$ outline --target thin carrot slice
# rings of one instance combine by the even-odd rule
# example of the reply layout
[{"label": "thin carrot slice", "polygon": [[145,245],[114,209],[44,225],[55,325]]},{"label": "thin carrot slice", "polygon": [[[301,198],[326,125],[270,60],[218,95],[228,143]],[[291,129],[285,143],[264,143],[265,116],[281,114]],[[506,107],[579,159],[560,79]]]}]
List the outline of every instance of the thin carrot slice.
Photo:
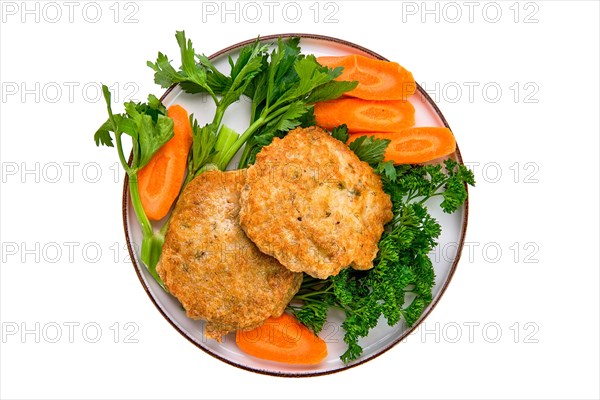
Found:
[{"label": "thin carrot slice", "polygon": [[331,56],[320,57],[316,59],[320,64],[331,68],[340,67],[344,67],[342,73],[336,80],[358,81],[357,87],[351,91],[346,93],[346,95],[368,100],[405,100],[416,92],[416,83],[411,72],[407,70],[397,63],[393,62],[380,60],[359,55],[348,55],[339,57]]},{"label": "thin carrot slice", "polygon": [[385,154],[384,161],[388,161],[392,160],[395,164],[415,164],[428,162],[451,154],[456,150],[456,144],[454,136],[449,128],[441,127],[413,127],[398,132],[390,133],[358,133],[350,135],[349,144],[361,136],[372,136],[383,139],[390,139],[391,141],[386,150]]},{"label": "thin carrot slice", "polygon": [[406,101],[374,101],[352,98],[344,98],[315,104],[314,109],[317,124],[326,129],[331,129],[344,123],[347,125],[349,132],[395,132],[413,126],[415,110],[411,103]]},{"label": "thin carrot slice", "polygon": [[327,345],[322,339],[315,335],[305,326],[299,323],[292,315],[284,313],[278,318],[271,317],[260,327],[247,331],[237,331],[236,336],[236,343],[241,350],[258,358],[291,364],[319,364],[327,355]]},{"label": "thin carrot slice", "polygon": [[173,105],[168,110],[168,116],[174,120],[174,136],[156,152],[148,164],[138,172],[139,191],[142,205],[149,219],[154,220],[159,220],[166,216],[179,193],[185,175],[187,158],[192,141],[192,128],[186,110],[178,105]]}]

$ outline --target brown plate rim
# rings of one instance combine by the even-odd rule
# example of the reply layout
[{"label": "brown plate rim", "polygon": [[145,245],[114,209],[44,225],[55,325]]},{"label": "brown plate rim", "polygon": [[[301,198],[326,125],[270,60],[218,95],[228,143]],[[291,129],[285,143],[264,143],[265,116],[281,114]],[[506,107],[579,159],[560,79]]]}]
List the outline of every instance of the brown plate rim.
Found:
[{"label": "brown plate rim", "polygon": [[[122,214],[124,231],[128,250],[136,274],[146,293],[163,317],[170,323],[173,328],[194,345],[206,353],[217,359],[235,367],[252,372],[272,376],[300,378],[327,375],[347,370],[362,364],[375,358],[391,349],[408,336],[426,319],[436,306],[446,291],[455,273],[462,253],[468,222],[469,200],[468,195],[464,205],[464,213],[457,253],[448,275],[439,292],[415,324],[404,332],[401,336],[377,353],[357,362],[335,369],[324,371],[304,373],[274,372],[239,364],[218,355],[203,347],[175,324],[163,310],[151,293],[142,276],[129,234],[128,211],[128,203],[129,181],[128,177],[125,173],[122,200]],[[346,40],[324,35],[305,33],[284,33],[261,36],[260,41],[271,41],[279,38],[296,37],[303,39],[312,39],[336,43],[359,50],[379,59],[388,61],[388,59],[369,49]],[[422,87],[417,82],[417,88],[422,95],[434,109],[436,113],[446,127],[451,129],[447,121],[436,104]],[[215,53],[207,58],[212,59],[254,42],[255,38],[234,44]],[[463,160],[457,143],[456,153],[457,161],[463,165]],[[173,90],[176,85],[171,85],[161,97],[161,101]]]}]

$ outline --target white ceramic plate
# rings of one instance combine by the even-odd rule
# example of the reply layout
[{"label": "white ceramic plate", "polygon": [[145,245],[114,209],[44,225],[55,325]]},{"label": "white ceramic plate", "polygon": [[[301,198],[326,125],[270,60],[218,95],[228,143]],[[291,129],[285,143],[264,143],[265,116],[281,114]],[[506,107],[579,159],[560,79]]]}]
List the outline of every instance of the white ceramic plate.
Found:
[{"label": "white ceramic plate", "polygon": [[[429,208],[430,212],[441,224],[442,230],[438,248],[432,258],[436,275],[436,283],[433,289],[433,301],[416,324],[410,328],[403,323],[390,328],[383,319],[360,343],[364,350],[361,358],[349,364],[342,363],[339,357],[347,349],[343,339],[344,332],[340,327],[344,316],[332,311],[320,336],[327,342],[329,355],[321,364],[313,366],[300,366],[266,361],[245,354],[235,345],[235,334],[229,334],[219,343],[204,336],[204,322],[189,319],[177,299],[167,293],[156,283],[140,260],[139,251],[142,239],[142,234],[130,201],[128,182],[126,178],[123,193],[123,216],[126,239],[133,264],[140,280],[152,301],[167,320],[185,337],[196,346],[223,361],[238,367],[260,373],[287,376],[311,376],[335,372],[355,366],[373,358],[397,344],[422,322],[439,300],[450,281],[460,257],[467,223],[468,203],[452,215],[445,214],[434,204]],[[327,55],[360,54],[383,59],[380,55],[362,47],[339,39],[315,35],[295,34],[262,37],[263,41],[274,41],[278,37],[301,36],[300,45],[304,54]],[[166,92],[162,99],[166,107],[178,103],[195,116],[201,125],[211,120],[215,110],[214,103],[210,99],[184,93],[179,87],[173,87]],[[417,92],[408,99],[415,107],[416,126],[448,126],[440,111],[423,89],[419,86]],[[249,99],[242,99],[227,110],[223,123],[242,133],[247,127],[250,103]],[[227,56],[236,57],[240,47],[252,43],[252,39],[222,50],[210,57],[218,68],[223,71],[228,70]],[[454,157],[462,163],[458,149]],[[232,161],[231,166],[237,165],[237,157]],[[417,77],[419,71],[412,71]],[[402,64],[403,60],[394,60]]]}]

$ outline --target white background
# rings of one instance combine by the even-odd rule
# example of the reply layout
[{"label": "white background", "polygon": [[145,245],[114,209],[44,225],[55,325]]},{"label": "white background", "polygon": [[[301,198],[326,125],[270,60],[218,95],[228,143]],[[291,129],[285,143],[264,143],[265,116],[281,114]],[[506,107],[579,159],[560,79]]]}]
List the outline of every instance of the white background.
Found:
[{"label": "white background", "polygon": [[[599,4],[595,2],[473,2],[322,2],[272,3],[257,2],[249,9],[244,3],[141,1],[126,3],[100,2],[86,8],[84,3],[3,2],[0,33],[1,127],[1,286],[0,397],[5,398],[517,398],[599,398],[598,152],[599,148]],[[120,90],[120,104],[127,95],[141,101],[150,92],[161,94],[145,64],[160,50],[178,58],[174,32],[184,28],[198,50],[207,54],[256,35],[290,32],[316,33],[345,38],[403,64],[432,93],[456,135],[465,160],[474,164],[478,185],[471,193],[467,248],[448,291],[419,331],[403,343],[364,365],[331,376],[297,379],[264,376],[237,369],[206,355],[178,334],[148,300],[126,255],[121,218],[122,173],[115,179],[116,151],[94,146],[92,134],[105,117],[105,108],[96,93],[100,81]],[[90,343],[98,326],[103,331],[96,343]],[[103,13],[94,24],[96,7]],[[224,15],[224,7],[240,11]],[[263,11],[258,19],[255,4]]]}]

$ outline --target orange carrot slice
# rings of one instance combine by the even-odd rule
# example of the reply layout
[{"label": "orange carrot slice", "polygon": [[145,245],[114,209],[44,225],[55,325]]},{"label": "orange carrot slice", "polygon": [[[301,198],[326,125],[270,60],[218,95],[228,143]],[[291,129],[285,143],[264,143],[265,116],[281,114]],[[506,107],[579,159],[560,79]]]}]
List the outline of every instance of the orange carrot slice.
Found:
[{"label": "orange carrot slice", "polygon": [[327,355],[327,347],[325,342],[314,334],[305,326],[299,323],[292,315],[284,313],[278,318],[271,317],[260,327],[247,331],[237,331],[236,336],[236,343],[241,350],[253,356],[263,359],[291,364],[319,364]]},{"label": "orange carrot slice", "polygon": [[154,154],[152,158],[138,173],[139,192],[143,208],[150,220],[159,220],[166,216],[179,193],[185,175],[188,152],[192,142],[192,130],[188,115],[185,109],[178,105],[173,105],[168,110],[168,116],[174,120],[174,136]]},{"label": "orange carrot slice", "polygon": [[413,127],[398,132],[390,133],[358,133],[350,135],[349,144],[361,136],[372,136],[383,139],[390,139],[391,141],[386,150],[385,154],[384,161],[388,161],[392,160],[395,164],[411,164],[424,163],[453,153],[456,149],[456,144],[454,136],[449,128],[441,127]]},{"label": "orange carrot slice", "polygon": [[416,92],[416,83],[411,72],[407,70],[397,63],[388,61],[384,61],[359,55],[348,55],[339,57],[331,56],[320,57],[316,59],[320,64],[331,68],[340,67],[344,67],[342,74],[335,80],[358,81],[357,87],[349,92],[345,93],[346,95],[368,100],[405,100]]},{"label": "orange carrot slice", "polygon": [[347,125],[349,132],[395,132],[413,126],[415,110],[411,103],[406,101],[374,101],[352,98],[344,98],[315,104],[314,109],[317,124],[326,129],[331,129],[344,123]]}]

